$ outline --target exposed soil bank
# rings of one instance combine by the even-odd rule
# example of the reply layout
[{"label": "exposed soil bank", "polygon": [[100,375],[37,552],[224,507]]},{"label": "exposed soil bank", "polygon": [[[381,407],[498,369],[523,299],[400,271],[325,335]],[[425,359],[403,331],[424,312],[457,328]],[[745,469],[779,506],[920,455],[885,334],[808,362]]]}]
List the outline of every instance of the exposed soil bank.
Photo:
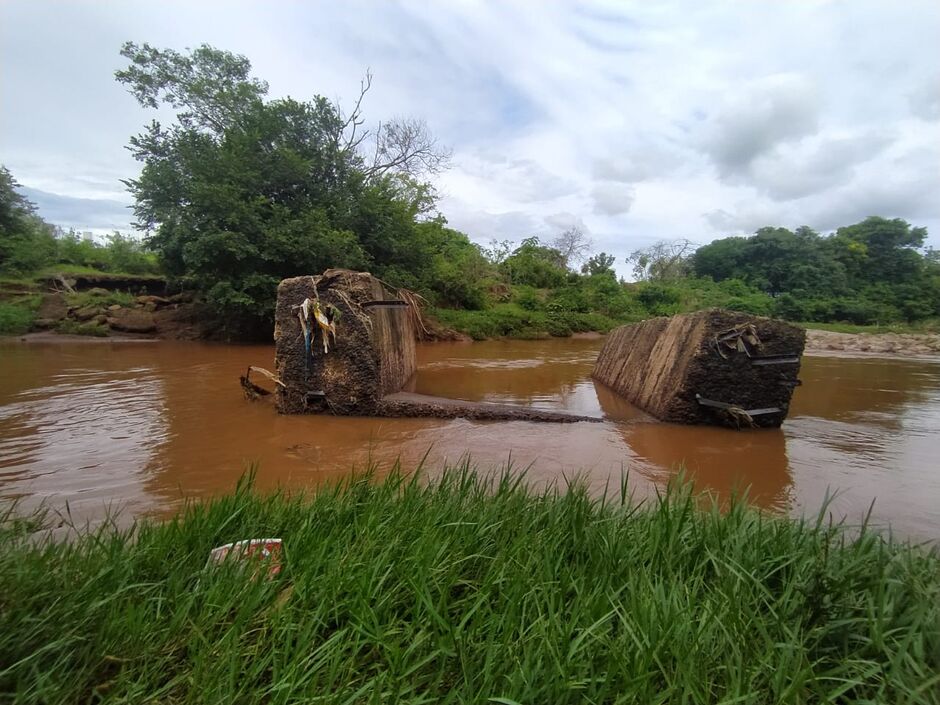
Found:
[{"label": "exposed soil bank", "polygon": [[66,333],[76,332],[81,335],[103,337],[129,335],[146,335],[162,339],[189,340],[205,338],[205,331],[198,307],[193,301],[193,296],[187,293],[166,297],[151,295],[139,295],[127,302],[109,304],[111,293],[104,289],[92,289],[101,293],[97,297],[86,297],[82,305],[70,305],[66,295],[57,292],[44,294],[33,326],[42,330],[56,330]]},{"label": "exposed soil bank", "polygon": [[881,334],[845,333],[808,329],[805,350],[809,352],[842,352],[856,354],[903,356],[934,356],[940,354],[940,334],[907,334],[887,333]]}]

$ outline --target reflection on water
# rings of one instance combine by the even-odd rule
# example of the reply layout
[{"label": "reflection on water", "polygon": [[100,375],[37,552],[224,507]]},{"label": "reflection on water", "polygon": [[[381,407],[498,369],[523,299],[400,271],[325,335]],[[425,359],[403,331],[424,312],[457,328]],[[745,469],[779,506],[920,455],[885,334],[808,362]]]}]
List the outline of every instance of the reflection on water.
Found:
[{"label": "reflection on water", "polygon": [[779,510],[786,510],[792,501],[789,489],[791,483],[784,434],[778,429],[760,429],[744,433],[731,429],[658,423],[647,417],[603,384],[596,382],[596,396],[606,418],[620,421],[643,420],[648,422],[623,424],[621,430],[626,444],[636,456],[633,467],[658,487],[665,485],[675,474],[676,467],[683,466],[687,475],[700,491],[707,491],[720,497],[739,496],[747,489],[750,500],[762,506]]},{"label": "reflection on water", "polygon": [[[153,449],[166,437],[166,418],[161,378],[146,366],[134,366],[124,370],[96,369],[78,366],[64,370],[59,369],[39,379],[31,375],[13,378],[13,386],[23,387],[23,379],[34,379],[36,386],[23,388],[0,406],[0,488],[4,495],[34,499],[67,498],[71,509],[82,515],[87,508],[94,513],[112,499],[136,511],[146,511],[153,503],[146,495],[143,474],[152,467]],[[41,359],[50,351],[38,351]]]},{"label": "reflection on water", "polygon": [[643,473],[658,485],[664,485],[672,476],[676,467],[683,464],[698,489],[710,491],[723,498],[747,488],[751,501],[769,508],[785,510],[790,506],[792,479],[789,471],[785,436],[777,429],[763,429],[743,434],[735,430],[648,423],[630,425],[624,428],[624,439],[642,462],[639,467]]},{"label": "reflection on water", "polygon": [[419,373],[411,383],[413,391],[476,401],[511,402],[605,417],[606,423],[560,425],[427,419],[390,419],[277,416],[269,404],[244,402],[236,378],[248,364],[271,364],[272,348],[173,343],[0,345],[0,495],[68,506],[80,518],[99,518],[110,501],[125,507],[128,514],[167,513],[185,496],[206,496],[231,488],[249,461],[260,462],[259,485],[308,487],[377,461],[385,469],[398,458],[409,468],[425,459],[430,470],[468,455],[483,469],[507,464],[526,469],[535,483],[562,482],[578,473],[598,489],[629,471],[632,489],[641,497],[665,485],[682,463],[696,485],[721,497],[748,486],[751,501],[772,510],[796,514],[817,509],[828,488],[840,488],[833,510],[857,519],[877,497],[874,518],[907,535],[940,539],[940,474],[933,456],[940,424],[940,364],[924,361],[806,357],[789,418],[782,429],[741,432],[705,427],[687,427],[658,423],[589,377],[601,341],[556,340],[432,344],[419,348]]}]

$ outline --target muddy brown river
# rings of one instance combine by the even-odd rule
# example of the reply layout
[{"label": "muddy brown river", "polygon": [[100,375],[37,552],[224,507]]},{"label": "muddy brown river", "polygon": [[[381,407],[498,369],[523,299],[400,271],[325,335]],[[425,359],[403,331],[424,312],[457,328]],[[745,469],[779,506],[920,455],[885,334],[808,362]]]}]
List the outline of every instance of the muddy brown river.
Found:
[{"label": "muddy brown river", "polygon": [[236,378],[250,364],[272,365],[273,347],[162,342],[0,343],[0,499],[20,498],[24,508],[43,502],[80,520],[97,520],[117,508],[125,519],[142,514],[167,515],[186,498],[210,496],[231,489],[248,464],[257,461],[259,487],[310,487],[375,463],[384,472],[398,459],[407,470],[424,461],[429,474],[468,455],[481,472],[508,464],[527,472],[532,483],[561,482],[580,474],[596,490],[618,486],[624,470],[637,497],[645,497],[664,486],[683,464],[697,487],[725,497],[747,486],[753,503],[772,511],[796,516],[817,511],[827,492],[837,492],[830,508],[835,516],[858,522],[874,501],[873,520],[906,537],[940,540],[940,361],[806,356],[789,418],[782,429],[740,432],[708,427],[685,427],[655,422],[589,378],[600,344],[599,340],[556,340],[434,344],[419,347],[419,368],[411,391],[474,401],[509,402],[603,417],[604,423],[551,424],[424,419],[392,419],[276,416],[271,403],[245,401]]}]

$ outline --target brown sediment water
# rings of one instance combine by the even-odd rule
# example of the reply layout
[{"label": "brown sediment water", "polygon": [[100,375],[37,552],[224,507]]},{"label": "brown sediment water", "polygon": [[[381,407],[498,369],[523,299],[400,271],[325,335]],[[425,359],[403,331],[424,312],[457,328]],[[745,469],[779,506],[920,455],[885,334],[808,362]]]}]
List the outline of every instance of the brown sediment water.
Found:
[{"label": "brown sediment water", "polygon": [[407,470],[424,460],[429,473],[468,454],[482,471],[510,463],[536,483],[564,482],[579,474],[598,490],[619,487],[622,471],[629,471],[629,487],[641,498],[664,486],[682,463],[696,486],[725,497],[748,486],[751,502],[774,512],[796,515],[816,512],[828,491],[838,491],[829,511],[858,522],[874,499],[873,521],[910,538],[940,540],[940,361],[806,356],[789,416],[781,429],[743,431],[659,423],[589,378],[601,340],[548,339],[419,345],[418,372],[406,391],[478,402],[510,403],[604,418],[604,423],[543,424],[530,422],[424,418],[365,418],[277,415],[269,402],[245,402],[237,380],[249,364],[271,364],[274,347],[162,342],[77,344],[0,342],[0,499],[20,498],[25,508],[42,501],[80,521],[101,519],[111,506],[127,518],[142,514],[167,515],[185,498],[210,496],[232,489],[249,462],[259,462],[258,486],[308,488],[374,462],[385,470],[399,457]]}]

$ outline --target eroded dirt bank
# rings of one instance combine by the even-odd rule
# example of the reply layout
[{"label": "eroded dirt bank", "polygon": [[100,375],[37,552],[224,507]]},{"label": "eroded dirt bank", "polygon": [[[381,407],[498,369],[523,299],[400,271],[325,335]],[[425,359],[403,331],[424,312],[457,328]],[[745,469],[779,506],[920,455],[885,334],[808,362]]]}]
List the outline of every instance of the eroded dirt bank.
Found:
[{"label": "eroded dirt bank", "polygon": [[809,329],[807,335],[805,351],[809,353],[836,352],[854,354],[902,356],[934,356],[940,354],[940,334],[909,334],[887,333],[882,334],[852,333],[842,333]]}]

